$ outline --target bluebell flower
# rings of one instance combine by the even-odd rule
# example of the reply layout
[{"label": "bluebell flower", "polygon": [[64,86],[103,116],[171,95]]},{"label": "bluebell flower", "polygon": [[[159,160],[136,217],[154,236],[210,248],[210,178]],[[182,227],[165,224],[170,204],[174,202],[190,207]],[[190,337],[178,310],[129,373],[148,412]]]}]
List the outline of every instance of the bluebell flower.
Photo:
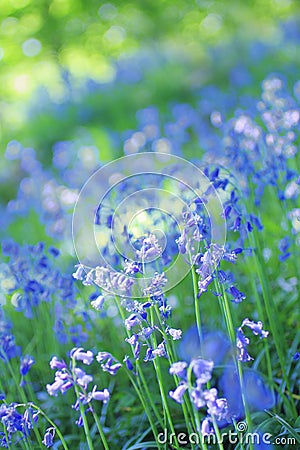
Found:
[{"label": "bluebell flower", "polygon": [[203,279],[199,279],[198,282],[198,287],[199,291],[197,297],[200,298],[203,293],[207,292],[208,288],[208,286],[212,283],[213,279],[214,278],[210,275]]},{"label": "bluebell flower", "polygon": [[96,358],[99,363],[103,363],[101,365],[103,371],[110,373],[112,375],[116,375],[117,371],[122,367],[122,364],[117,361],[110,353],[106,352],[99,352],[96,357]]},{"label": "bluebell flower", "polygon": [[62,360],[60,362],[56,356],[53,356],[53,357],[50,362],[50,367],[52,370],[56,369],[60,370],[68,368],[67,367],[66,363]]},{"label": "bluebell flower", "polygon": [[[199,359],[192,360],[188,370],[192,369],[196,379],[196,384],[192,383],[192,380],[182,380],[175,391],[170,391],[169,394],[176,402],[181,403],[183,402],[183,396],[187,389],[189,389],[190,398],[196,409],[207,408],[208,417],[214,417],[217,421],[221,421],[225,419],[229,419],[227,402],[225,398],[218,398],[218,392],[216,388],[212,388],[203,390],[203,385],[207,383],[211,380],[213,367],[213,361],[208,361],[198,358]],[[177,372],[185,376],[186,365],[179,362],[171,365],[170,373]]]},{"label": "bluebell flower", "polygon": [[160,357],[166,357],[168,356],[165,348],[164,342],[162,342],[155,348],[157,349],[153,349],[152,355],[155,357],[157,356]]},{"label": "bluebell flower", "polygon": [[142,272],[142,269],[141,264],[138,263],[134,261],[130,261],[126,260],[124,262],[124,273],[127,274],[133,275],[137,273]]},{"label": "bluebell flower", "polygon": [[57,247],[49,246],[48,251],[52,256],[56,258],[57,257],[61,254],[60,253],[59,249],[55,248]]},{"label": "bluebell flower", "polygon": [[162,252],[162,250],[156,237],[154,234],[149,233],[148,237],[144,238],[142,244],[141,249],[136,251],[136,256],[138,260],[138,261],[145,262],[152,260],[158,256],[160,256]]},{"label": "bluebell flower", "polygon": [[128,355],[125,355],[123,362],[125,363],[128,370],[133,371],[134,367],[133,366]]},{"label": "bluebell flower", "polygon": [[27,406],[23,414],[24,426],[28,431],[29,432],[38,422],[40,412],[32,408],[33,407],[29,404],[28,408]]},{"label": "bluebell flower", "polygon": [[81,415],[80,415],[76,421],[75,422],[75,423],[79,429],[80,428],[83,427],[84,423],[83,425],[83,419]]},{"label": "bluebell flower", "polygon": [[203,408],[206,404],[206,402],[203,396],[203,394],[202,383],[198,383],[198,380],[196,380],[196,387],[193,387],[190,394],[192,401],[197,410],[198,409]]},{"label": "bluebell flower", "polygon": [[239,303],[243,301],[246,297],[244,293],[240,291],[234,286],[230,286],[229,291],[233,298],[233,300],[231,300],[235,303]]},{"label": "bluebell flower", "polygon": [[139,338],[138,334],[134,334],[129,338],[125,338],[125,341],[129,343],[130,345],[135,346]]},{"label": "bluebell flower", "polygon": [[222,270],[218,270],[218,273],[217,271],[219,281],[221,284],[225,283],[227,281],[227,277],[226,273]]},{"label": "bluebell flower", "polygon": [[240,327],[237,331],[236,336],[237,339],[236,343],[238,351],[238,359],[243,362],[248,362],[254,359],[248,354],[247,349],[246,349],[250,342],[249,338],[246,337],[243,332],[241,328]]},{"label": "bluebell flower", "polygon": [[[30,434],[31,429],[37,424],[39,412],[33,411],[30,405],[26,407],[23,415],[17,409],[19,405],[12,403],[10,404],[4,404],[0,405],[0,420],[2,424],[6,430],[6,436],[2,440],[1,445],[7,448],[7,444],[13,445],[12,438],[14,434],[18,433],[18,440],[21,439],[27,438]],[[6,438],[7,435],[8,441]]]},{"label": "bluebell flower", "polygon": [[179,362],[172,363],[170,367],[169,372],[171,375],[175,375],[181,378],[185,378],[186,376],[186,369],[188,364],[186,362],[182,361],[177,361]]},{"label": "bluebell flower", "polygon": [[141,321],[137,314],[131,314],[125,321],[125,325],[128,330],[129,330],[137,325],[141,323]]},{"label": "bluebell flower", "polygon": [[90,365],[93,361],[94,357],[93,353],[89,350],[85,352],[82,348],[73,348],[70,353],[71,358],[73,358],[76,360],[81,361],[84,363],[82,364]]},{"label": "bluebell flower", "polygon": [[226,419],[228,416],[228,407],[227,400],[224,398],[218,398],[217,396],[218,394],[217,389],[213,388],[203,392],[203,398],[205,399],[207,407],[207,412],[209,415],[214,417],[219,421]]},{"label": "bluebell flower", "polygon": [[148,362],[153,360],[156,357],[153,354],[153,350],[152,346],[149,346],[146,351],[146,356],[145,354],[144,362]]},{"label": "bluebell flower", "polygon": [[23,377],[26,376],[33,364],[34,366],[35,362],[35,361],[33,357],[29,355],[24,355],[26,356],[21,357],[20,366],[20,373],[22,377],[21,386],[24,384]]},{"label": "bluebell flower", "polygon": [[154,331],[154,328],[152,327],[144,327],[141,332],[140,334],[146,338],[147,339],[151,336]]},{"label": "bluebell flower", "polygon": [[12,403],[13,404],[7,405],[4,404],[0,405],[0,419],[3,425],[6,429],[9,436],[19,431],[23,433],[24,429],[23,416],[17,410],[16,405]]},{"label": "bluebell flower", "polygon": [[239,215],[235,220],[234,224],[232,228],[234,232],[238,231],[240,230],[241,222],[241,218]]},{"label": "bluebell flower", "polygon": [[55,380],[52,385],[48,384],[46,386],[47,391],[50,396],[57,396],[57,395],[59,391],[63,394],[72,387],[74,383],[73,379],[71,375],[64,371],[57,371],[55,374]]},{"label": "bluebell flower", "polygon": [[293,356],[293,360],[296,361],[298,361],[300,358],[300,353],[298,352],[296,352]]},{"label": "bluebell flower", "polygon": [[96,386],[95,385],[91,393],[91,395],[93,400],[102,401],[104,404],[107,403],[110,397],[110,394],[107,388],[102,391],[98,391]]},{"label": "bluebell flower", "polygon": [[173,391],[169,391],[169,396],[178,403],[181,404],[183,403],[183,397],[188,388],[188,384],[185,382],[180,383],[177,388]]},{"label": "bluebell flower", "polygon": [[140,353],[141,345],[139,341],[137,341],[134,347],[134,353],[133,351],[134,357],[134,359],[137,360],[139,359]]},{"label": "bluebell flower", "polygon": [[245,318],[242,323],[241,326],[242,327],[246,326],[250,328],[252,331],[254,335],[258,335],[262,338],[266,338],[269,334],[269,332],[262,329],[263,325],[261,321],[255,322],[251,321],[247,318]]},{"label": "bluebell flower", "polygon": [[95,298],[95,299],[91,301],[91,305],[94,309],[99,310],[101,310],[103,308],[105,300],[105,297],[102,295],[100,295]]},{"label": "bluebell flower", "polygon": [[201,435],[205,437],[206,436],[208,436],[214,434],[214,430],[212,426],[211,419],[209,418],[204,418],[201,424]]},{"label": "bluebell flower", "polygon": [[0,334],[0,358],[5,359],[10,359],[20,355],[21,351],[20,347],[16,345],[15,341],[15,337],[11,334],[6,334],[2,333],[4,334]]},{"label": "bluebell flower", "polygon": [[[95,278],[95,271],[96,270],[92,269],[86,275],[82,282],[83,285],[86,286],[90,286],[94,284]],[[73,277],[77,276],[77,277],[82,276],[80,272],[78,276],[77,274],[79,267],[74,275],[73,273]]]},{"label": "bluebell flower", "polygon": [[[93,377],[92,376],[87,374],[80,368],[77,367],[73,369],[73,372],[75,376],[76,384],[77,384],[85,389],[87,389],[88,384],[92,382],[93,381]],[[65,384],[61,389],[61,390],[65,391]]]},{"label": "bluebell flower", "polygon": [[156,296],[160,295],[162,291],[161,288],[165,286],[166,285],[168,280],[167,279],[164,273],[160,273],[156,272],[151,280],[151,281],[147,288],[144,289],[144,295],[151,296]]},{"label": "bluebell flower", "polygon": [[51,427],[47,429],[44,435],[44,437],[42,443],[48,448],[52,447],[53,445],[53,441],[55,434],[55,428]]},{"label": "bluebell flower", "polygon": [[192,366],[193,372],[198,382],[199,383],[204,384],[208,382],[211,378],[214,365],[213,361],[204,360],[204,359],[199,358],[197,359],[192,360],[191,364]]},{"label": "bluebell flower", "polygon": [[289,250],[291,243],[289,236],[286,236],[282,239],[281,239],[278,245],[278,247],[280,251],[279,260],[283,262],[291,256],[291,252],[287,250]]},{"label": "bluebell flower", "polygon": [[250,215],[251,222],[260,232],[263,228],[263,226],[261,222],[258,217],[254,216],[255,215]]},{"label": "bluebell flower", "polygon": [[171,336],[173,340],[180,340],[182,335],[182,330],[179,329],[169,328],[167,329],[167,333]]}]

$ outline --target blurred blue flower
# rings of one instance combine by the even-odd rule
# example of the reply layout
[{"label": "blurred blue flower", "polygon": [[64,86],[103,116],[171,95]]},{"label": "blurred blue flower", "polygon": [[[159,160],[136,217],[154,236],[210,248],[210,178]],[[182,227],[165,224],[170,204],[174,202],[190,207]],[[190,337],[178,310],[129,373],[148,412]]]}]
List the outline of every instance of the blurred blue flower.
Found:
[{"label": "blurred blue flower", "polygon": [[225,359],[230,349],[230,343],[228,338],[220,331],[204,332],[203,336],[202,353],[200,355],[200,347],[198,331],[196,326],[191,326],[183,335],[183,337],[178,347],[178,354],[180,358],[186,361],[189,361],[200,356],[205,359],[212,360],[215,366],[221,364]]},{"label": "blurred blue flower", "polygon": [[[275,403],[275,398],[271,390],[265,382],[263,377],[258,371],[250,369],[244,370],[245,397],[251,411],[260,411],[272,408]],[[238,374],[234,366],[227,366],[219,382],[219,386],[227,400],[230,414],[238,419],[244,417],[244,411]]]}]

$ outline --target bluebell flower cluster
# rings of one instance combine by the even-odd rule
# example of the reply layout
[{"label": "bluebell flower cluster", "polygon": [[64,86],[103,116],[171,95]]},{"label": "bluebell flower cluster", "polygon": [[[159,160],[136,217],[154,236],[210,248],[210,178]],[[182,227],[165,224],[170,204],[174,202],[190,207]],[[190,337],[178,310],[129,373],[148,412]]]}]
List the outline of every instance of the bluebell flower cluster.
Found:
[{"label": "bluebell flower cluster", "polygon": [[[211,381],[214,364],[213,361],[199,358],[192,360],[189,365],[183,361],[176,362],[170,365],[169,374],[177,376],[180,380],[180,382],[175,390],[169,392],[170,397],[178,403],[183,403],[185,394],[187,391],[194,406],[197,410],[205,408],[207,416],[203,419],[201,430],[204,436],[213,432],[212,424],[214,420],[219,421],[227,420],[230,423],[230,418],[228,412],[227,399],[218,397],[218,392],[216,388],[205,388],[206,384]],[[192,372],[195,378],[195,383],[192,382]]]},{"label": "bluebell flower cluster", "polygon": [[[31,319],[38,317],[38,311],[42,304],[48,304],[49,313],[55,334],[60,343],[67,344],[70,340],[76,345],[82,345],[88,338],[87,330],[92,326],[87,319],[88,315],[82,300],[78,302],[78,290],[69,272],[59,269],[58,259],[60,252],[56,247],[50,246],[46,248],[42,241],[35,245],[27,245],[21,246],[11,240],[3,240],[2,246],[3,255],[7,258],[7,262],[2,264],[1,276],[5,276],[6,283],[1,286],[5,300],[12,304],[16,311],[23,313],[26,318]],[[12,353],[14,338],[6,334],[7,344],[2,346],[7,349],[10,344]]]},{"label": "bluebell flower cluster", "polygon": [[14,335],[12,333],[12,324],[7,318],[4,313],[3,309],[0,306],[0,358],[4,360],[9,360],[15,357],[20,356],[21,352],[21,347],[16,344]]},{"label": "bluebell flower cluster", "polygon": [[6,448],[11,448],[12,445],[18,445],[18,442],[28,438],[33,427],[37,424],[38,420],[39,412],[35,411],[30,405],[25,410],[23,414],[17,409],[21,406],[15,403],[8,404],[3,403],[0,406],[0,420],[6,432],[0,432],[0,446]]},{"label": "bluebell flower cluster", "polygon": [[[69,368],[64,360],[60,360],[54,355],[50,362],[50,368],[55,371],[55,378],[53,383],[46,386],[49,396],[57,396],[59,393],[64,394],[71,389],[75,391],[76,400],[72,407],[75,411],[80,411],[80,415],[76,421],[78,427],[83,427],[83,420],[80,406],[84,407],[84,414],[93,411],[93,401],[99,401],[105,404],[110,400],[110,393],[108,389],[98,390],[97,385],[90,389],[90,385],[93,381],[94,377],[81,368],[76,365],[80,362],[85,365],[89,366],[94,362],[95,358],[93,353],[90,349],[86,351],[82,348],[73,348],[70,353],[70,361]],[[103,371],[107,372],[111,375],[115,375],[122,366],[109,352],[99,352],[96,358],[101,365]],[[48,429],[43,440],[51,447],[54,435],[52,429]]]}]

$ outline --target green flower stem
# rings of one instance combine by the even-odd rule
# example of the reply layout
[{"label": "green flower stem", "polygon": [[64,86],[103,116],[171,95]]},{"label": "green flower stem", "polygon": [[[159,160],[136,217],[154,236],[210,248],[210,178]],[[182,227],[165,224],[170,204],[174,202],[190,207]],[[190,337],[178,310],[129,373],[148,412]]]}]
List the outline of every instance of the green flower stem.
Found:
[{"label": "green flower stem", "polygon": [[155,438],[157,445],[158,448],[161,448],[160,444],[158,441],[158,431],[156,426],[154,422],[153,421],[151,411],[150,411],[147,403],[143,397],[143,396],[134,379],[129,371],[127,371],[127,374],[140,400],[143,407],[146,412],[147,416]]},{"label": "green flower stem", "polygon": [[[136,361],[136,368],[139,376],[143,384],[143,388],[145,391],[150,405],[160,425],[163,427],[163,424],[161,420],[161,417],[153,401],[153,399],[150,392],[142,370],[140,366],[139,361]],[[125,321],[125,317],[123,309],[120,303],[119,297],[115,295],[115,299],[117,306],[119,312],[123,321],[124,323]],[[128,338],[130,338],[130,334],[126,327],[126,333]]]},{"label": "green flower stem", "polygon": [[108,441],[107,443],[106,437],[103,431],[103,429],[98,416],[95,412],[93,408],[92,409],[92,413],[98,430],[105,450],[109,450]]},{"label": "green flower stem", "polygon": [[[268,320],[278,356],[283,377],[288,391],[291,409],[294,419],[298,418],[298,414],[294,403],[292,400],[292,391],[290,387],[290,383],[286,371],[286,366],[285,355],[287,351],[285,342],[282,333],[283,326],[281,322],[280,314],[278,312],[277,307],[274,301],[269,283],[268,276],[266,275],[264,266],[261,262],[263,258],[260,242],[257,231],[254,227],[249,236],[251,244],[254,249],[254,261],[257,273],[261,284],[264,303]],[[254,200],[253,195],[251,195],[249,200],[244,202],[245,207],[247,211],[253,211]],[[249,181],[250,187],[253,187],[251,181]],[[252,194],[255,190],[251,189]],[[282,208],[280,201],[280,208]]]},{"label": "green flower stem", "polygon": [[[231,311],[230,306],[226,292],[220,284],[216,278],[215,283],[217,292],[221,293],[223,297],[219,298],[220,304],[222,309],[226,324],[228,333],[231,343],[234,349],[236,346],[236,336],[235,329],[233,323]],[[234,356],[234,361],[237,369],[241,390],[242,400],[245,412],[246,419],[248,428],[251,433],[252,428],[253,429],[251,416],[245,395],[245,386],[243,376],[243,371],[241,362]],[[250,441],[249,446],[250,450],[253,450],[253,445]]]},{"label": "green flower stem", "polygon": [[[164,387],[159,358],[153,360],[153,363],[157,377],[157,379],[159,386],[161,396],[163,403],[164,410],[168,420],[171,431],[174,434],[175,438],[175,446],[178,450],[180,448],[178,444],[178,443],[172,419],[170,412]],[[150,307],[151,326],[154,327],[154,312],[153,307]],[[157,344],[156,338],[154,333],[152,333],[151,338],[154,347],[156,348]]]},{"label": "green flower stem", "polygon": [[[198,296],[198,287],[197,278],[194,265],[192,263],[192,259],[190,254],[191,271],[192,277],[193,290],[194,300],[195,311],[196,321],[199,339],[200,353],[202,356],[203,339],[202,326],[201,322],[200,307],[200,302]],[[214,418],[213,426],[214,424],[214,426],[215,431],[217,438],[220,433],[219,430],[217,423]],[[219,448],[220,450],[224,450],[222,443],[219,443]],[[199,431],[200,433],[200,428]],[[219,437],[218,440],[219,442]]]},{"label": "green flower stem", "polygon": [[214,429],[217,439],[220,450],[224,450],[223,441],[218,425],[216,420],[214,416],[212,414],[212,421]]},{"label": "green flower stem", "polygon": [[9,441],[7,430],[5,426],[6,425],[3,425],[5,437],[7,444],[7,446],[8,450],[11,450],[11,447]]},{"label": "green flower stem", "polygon": [[[198,297],[198,289],[197,278],[194,266],[191,261],[191,266],[192,281],[193,289],[194,301],[195,311],[196,323],[198,332],[199,340],[200,351],[200,355],[202,355],[203,340],[202,325],[201,321],[200,304],[200,300]],[[191,260],[191,256],[190,259]]]},{"label": "green flower stem", "polygon": [[[289,379],[286,373],[286,363],[284,355],[287,351],[281,330],[284,328],[279,322],[280,321],[278,312],[272,296],[271,290],[262,264],[260,264],[260,260],[262,260],[262,254],[258,237],[254,229],[251,234],[253,243],[256,249],[254,253],[254,260],[257,272],[258,273],[262,289],[263,297],[270,327],[279,359],[282,373],[290,399],[292,399],[292,393]],[[291,410],[295,420],[298,416],[298,414],[294,402],[290,400]]]},{"label": "green flower stem", "polygon": [[94,449],[90,433],[88,422],[85,413],[84,407],[80,399],[80,395],[79,389],[76,383],[76,379],[74,373],[75,366],[76,366],[74,357],[73,359],[72,357],[72,373],[74,381],[74,388],[79,405],[80,412],[83,422],[84,430],[89,449],[90,450],[94,450]]},{"label": "green flower stem", "polygon": [[[201,447],[203,450],[207,450],[207,446],[203,437],[201,433],[201,425],[199,415],[199,413],[194,404],[193,403],[193,408],[195,419],[197,426],[197,431],[201,437]],[[191,396],[192,388],[192,368],[191,364],[190,364],[187,370],[187,376],[188,388],[189,396]],[[224,449],[219,449],[222,450]]]},{"label": "green flower stem", "polygon": [[[274,387],[273,385],[274,383],[272,371],[272,367],[270,353],[269,347],[267,339],[264,339],[263,342],[265,353],[268,377],[271,389],[272,389],[272,393],[274,393]],[[257,289],[255,284],[255,280],[251,276],[251,284],[254,295],[255,298],[259,316],[263,323],[265,323],[265,313],[262,307],[259,295],[258,294]]]},{"label": "green flower stem", "polygon": [[[232,419],[234,426],[235,430],[238,436],[239,435],[242,433],[238,430],[237,425],[237,423],[235,419],[234,418]],[[243,443],[241,439],[240,442],[240,446],[241,450],[245,450],[244,444]]]},{"label": "green flower stem", "polygon": [[[169,356],[170,358],[170,362],[173,363],[177,361],[174,354],[175,353],[173,350],[167,335],[166,334],[163,330],[163,324],[161,318],[160,312],[158,307],[155,303],[154,307],[160,326],[161,327],[159,331],[161,332],[164,338]],[[189,433],[192,433],[192,429],[190,425],[189,415],[192,422],[192,425],[196,431],[196,425],[192,411],[192,408],[190,403],[185,397],[184,399],[184,403],[181,404],[185,420]],[[175,374],[173,377],[177,385],[179,383],[179,379]]]}]

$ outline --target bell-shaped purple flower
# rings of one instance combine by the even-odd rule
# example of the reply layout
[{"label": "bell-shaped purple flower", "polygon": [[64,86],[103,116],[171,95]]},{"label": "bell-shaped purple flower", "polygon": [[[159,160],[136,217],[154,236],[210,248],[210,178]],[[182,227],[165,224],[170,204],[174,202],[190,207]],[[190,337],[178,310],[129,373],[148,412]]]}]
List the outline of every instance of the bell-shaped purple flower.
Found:
[{"label": "bell-shaped purple flower", "polygon": [[246,297],[244,293],[238,290],[235,286],[231,286],[229,289],[230,294],[232,295],[233,299],[232,301],[235,303],[239,303],[243,301]]},{"label": "bell-shaped purple flower", "polygon": [[173,391],[171,391],[169,392],[169,396],[178,403],[183,403],[183,397],[188,387],[187,383],[183,382],[184,383],[179,384],[177,388]]},{"label": "bell-shaped purple flower", "polygon": [[268,336],[269,332],[262,329],[263,325],[261,321],[255,322],[251,321],[247,318],[245,318],[242,323],[241,327],[245,326],[249,327],[252,331],[254,335],[258,335],[262,338],[266,338]]},{"label": "bell-shaped purple flower", "polygon": [[42,442],[47,448],[49,448],[53,446],[53,441],[55,434],[55,428],[52,427],[47,429]]},{"label": "bell-shaped purple flower", "polygon": [[53,356],[50,362],[50,367],[52,370],[56,369],[61,370],[67,368],[67,366],[64,360],[59,361],[57,357],[55,356]]},{"label": "bell-shaped purple flower", "polygon": [[192,360],[192,366],[194,374],[196,378],[199,383],[204,384],[208,382],[211,379],[213,367],[214,365],[213,361],[206,360],[199,358],[200,359],[196,359]]},{"label": "bell-shaped purple flower", "polygon": [[205,437],[206,436],[212,435],[214,434],[214,430],[211,424],[211,420],[208,418],[206,418],[202,421],[201,426],[201,435]]},{"label": "bell-shaped purple flower", "polygon": [[186,377],[186,373],[187,363],[184,361],[180,361],[173,363],[170,367],[169,372],[171,375],[175,375],[181,378],[185,378]]},{"label": "bell-shaped purple flower", "polygon": [[107,403],[110,397],[110,393],[109,393],[108,389],[104,389],[103,391],[98,391],[96,390],[97,388],[95,385],[91,394],[92,398],[93,399],[98,401],[102,401],[103,403]]},{"label": "bell-shaped purple flower", "polygon": [[86,365],[90,365],[93,361],[94,357],[93,353],[89,350],[85,352],[84,350],[83,352],[83,348],[73,348],[70,353],[71,358],[74,358],[75,360],[82,361],[82,363]]},{"label": "bell-shaped purple flower", "polygon": [[35,365],[35,361],[33,357],[29,355],[25,355],[25,356],[21,358],[20,367],[20,374],[23,376],[25,376],[28,372],[32,366],[34,363]]}]

